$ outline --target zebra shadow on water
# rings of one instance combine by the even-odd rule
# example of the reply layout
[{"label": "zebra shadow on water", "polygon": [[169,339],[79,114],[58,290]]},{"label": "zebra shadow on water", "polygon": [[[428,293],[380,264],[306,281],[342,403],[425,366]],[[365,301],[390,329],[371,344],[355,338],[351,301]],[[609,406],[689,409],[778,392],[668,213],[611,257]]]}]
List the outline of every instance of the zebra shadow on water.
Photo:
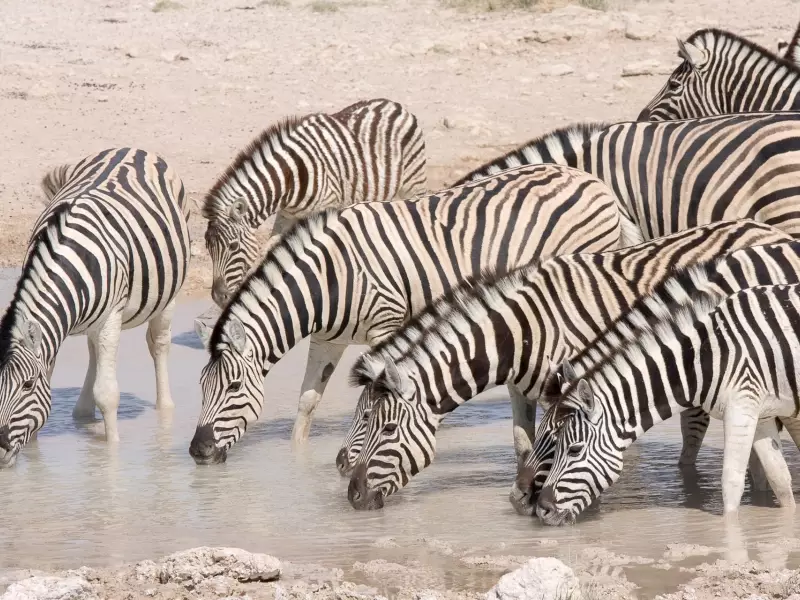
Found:
[{"label": "zebra shadow on water", "polygon": [[[103,420],[99,410],[95,410],[95,421],[78,421],[73,419],[72,412],[81,392],[81,387],[52,388],[52,408],[47,421],[39,433],[39,437],[47,437],[79,432],[89,435],[94,435],[93,424]],[[120,421],[135,419],[142,415],[147,410],[154,410],[153,405],[133,394],[125,392],[120,392],[120,403],[117,415]]]}]

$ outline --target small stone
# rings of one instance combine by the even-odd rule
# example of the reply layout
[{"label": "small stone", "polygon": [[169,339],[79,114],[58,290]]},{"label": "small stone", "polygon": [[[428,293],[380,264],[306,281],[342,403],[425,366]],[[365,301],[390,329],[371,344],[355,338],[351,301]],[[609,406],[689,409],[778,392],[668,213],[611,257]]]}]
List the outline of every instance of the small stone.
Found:
[{"label": "small stone", "polygon": [[553,65],[548,65],[539,70],[542,76],[563,76],[568,75],[574,73],[574,68],[568,65],[564,64],[557,64]]},{"label": "small stone", "polygon": [[595,82],[599,80],[600,78],[599,74],[594,72],[592,72],[586,74],[585,79],[587,82]]},{"label": "small stone", "polygon": [[236,51],[232,51],[234,52],[231,52],[226,55],[224,60],[227,62],[233,61],[237,59],[241,54]]},{"label": "small stone", "polygon": [[125,51],[125,56],[129,58],[136,58],[140,56],[140,51],[136,48],[127,48]]},{"label": "small stone", "polygon": [[572,36],[568,29],[558,26],[553,26],[540,29],[525,37],[524,41],[528,42],[532,41],[540,43],[547,43],[570,40]]},{"label": "small stone", "polygon": [[189,57],[182,52],[178,51],[166,51],[161,54],[161,58],[166,62],[188,61]]},{"label": "small stone", "polygon": [[650,27],[637,20],[628,20],[625,29],[625,37],[632,40],[640,41],[653,39],[656,35],[656,31]]},{"label": "small stone", "polygon": [[478,45],[478,50],[482,51],[486,51],[488,50],[488,46],[486,43],[482,42],[481,41]]},{"label": "small stone", "polygon": [[626,65],[622,70],[622,77],[629,77],[651,75],[655,73],[658,68],[659,70],[660,64],[656,60],[644,60]]},{"label": "small stone", "polygon": [[572,569],[556,558],[548,557],[531,559],[520,568],[503,576],[498,582],[486,595],[486,600],[560,600],[564,598],[581,598],[579,581]]},{"label": "small stone", "polygon": [[616,90],[627,90],[632,88],[632,85],[623,79],[620,79],[613,84],[613,88]]}]

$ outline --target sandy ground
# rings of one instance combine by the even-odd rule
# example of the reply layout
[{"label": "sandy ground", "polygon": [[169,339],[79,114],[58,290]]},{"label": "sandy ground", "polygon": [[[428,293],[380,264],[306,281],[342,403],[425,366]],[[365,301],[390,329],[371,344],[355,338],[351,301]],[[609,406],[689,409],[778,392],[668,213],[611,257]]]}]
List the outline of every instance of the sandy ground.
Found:
[{"label": "sandy ground", "polygon": [[[0,4],[0,112],[3,116],[0,187],[0,267],[20,264],[29,230],[42,205],[38,182],[47,169],[110,146],[135,145],[162,153],[183,177],[192,199],[200,199],[234,156],[259,131],[282,116],[337,109],[359,99],[382,96],[403,102],[420,117],[428,142],[430,188],[442,187],[484,160],[557,126],[580,120],[625,120],[634,118],[676,63],[674,38],[708,26],[729,28],[773,48],[778,37],[789,38],[800,13],[792,0],[760,0],[757,12],[749,0],[682,0],[654,3],[611,2],[605,11],[547,3],[548,9],[485,11],[494,0],[460,0],[460,4],[483,6],[483,10],[454,9],[442,0],[327,0],[311,3],[300,0],[183,0],[152,3],[123,0],[39,2],[6,0]],[[197,213],[191,218],[196,258],[186,292],[201,293],[210,285],[209,261],[202,244],[203,220]],[[623,67],[646,59],[659,63],[653,75],[621,78]]]}]

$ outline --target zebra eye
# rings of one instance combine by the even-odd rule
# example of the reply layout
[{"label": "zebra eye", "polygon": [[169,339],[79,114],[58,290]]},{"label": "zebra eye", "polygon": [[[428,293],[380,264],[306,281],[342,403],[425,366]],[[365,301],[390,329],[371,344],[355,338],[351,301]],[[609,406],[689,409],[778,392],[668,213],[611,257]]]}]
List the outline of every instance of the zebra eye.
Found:
[{"label": "zebra eye", "polygon": [[35,382],[35,378],[31,378],[33,379],[28,380],[23,383],[22,388],[25,391],[30,391],[34,386]]},{"label": "zebra eye", "polygon": [[673,91],[677,91],[683,87],[683,85],[680,81],[672,80],[671,80],[668,85],[669,85],[669,89]]},{"label": "zebra eye", "polygon": [[386,423],[383,428],[383,433],[390,435],[393,434],[396,430],[398,426],[396,423]]},{"label": "zebra eye", "polygon": [[364,411],[363,417],[363,421],[365,422],[369,420],[370,415],[370,411]]},{"label": "zebra eye", "polygon": [[575,458],[579,457],[582,453],[585,445],[582,443],[578,443],[570,446],[568,450],[568,454],[571,458]]},{"label": "zebra eye", "polygon": [[233,251],[235,251],[239,249],[239,241],[237,240],[233,240],[235,241],[231,241],[228,245],[228,250]]},{"label": "zebra eye", "polygon": [[229,384],[227,389],[229,393],[234,393],[238,392],[241,388],[241,384],[242,385],[241,381],[234,381]]}]

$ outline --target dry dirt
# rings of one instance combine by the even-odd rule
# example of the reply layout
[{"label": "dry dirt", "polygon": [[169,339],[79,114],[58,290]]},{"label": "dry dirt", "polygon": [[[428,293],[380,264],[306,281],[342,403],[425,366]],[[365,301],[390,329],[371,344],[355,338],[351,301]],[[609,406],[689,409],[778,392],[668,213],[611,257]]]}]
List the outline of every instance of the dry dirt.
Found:
[{"label": "dry dirt", "polygon": [[[44,4],[25,0],[4,0],[0,5],[0,112],[3,116],[0,187],[0,267],[20,264],[30,228],[42,207],[38,183],[47,168],[113,146],[134,145],[159,152],[176,167],[193,199],[200,199],[238,151],[271,122],[288,115],[333,110],[367,97],[388,97],[404,103],[419,116],[427,136],[430,188],[441,188],[486,159],[553,128],[578,120],[630,120],[663,83],[666,73],[677,63],[675,36],[686,36],[699,27],[717,26],[738,32],[772,48],[780,37],[788,40],[800,14],[794,1],[760,0],[757,11],[750,0],[622,3],[611,0],[604,11],[546,1],[531,9],[486,11],[500,0],[321,0],[163,0],[159,2],[63,0]],[[210,283],[210,264],[202,244],[203,219],[196,213],[192,217],[195,260],[186,292],[203,294]],[[624,67],[647,59],[657,62],[654,75],[621,78]],[[596,7],[606,0],[582,0]]]}]

